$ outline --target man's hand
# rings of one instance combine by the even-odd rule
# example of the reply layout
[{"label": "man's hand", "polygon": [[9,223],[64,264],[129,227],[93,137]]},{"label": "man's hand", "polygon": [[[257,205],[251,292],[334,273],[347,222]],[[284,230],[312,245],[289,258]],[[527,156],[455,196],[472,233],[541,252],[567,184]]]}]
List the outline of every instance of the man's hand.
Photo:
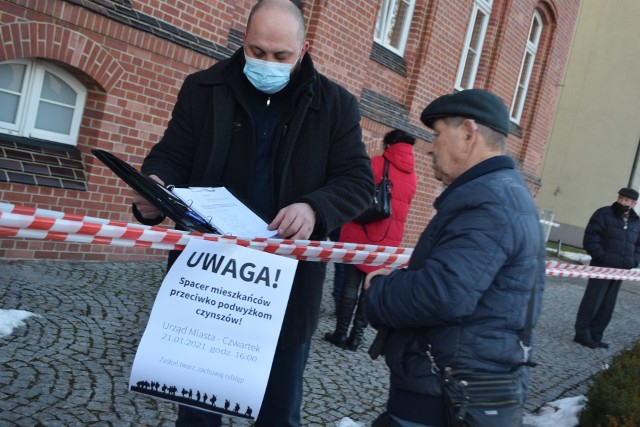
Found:
[{"label": "man's hand", "polygon": [[283,238],[298,240],[307,240],[311,235],[315,226],[316,218],[315,213],[309,204],[305,203],[295,203],[280,210],[275,218],[268,226],[268,230],[277,230],[279,236]]},{"label": "man's hand", "polygon": [[376,276],[379,275],[387,275],[391,273],[393,271],[390,269],[385,268],[377,270],[376,270],[367,274],[365,278],[364,285],[365,292],[367,290],[368,290],[371,285],[371,279]]},{"label": "man's hand", "polygon": [[[138,211],[144,218],[149,219],[154,219],[160,217],[162,214],[162,212],[149,202],[146,199],[136,192],[134,192],[133,197],[133,203]],[[164,185],[164,183],[158,176],[154,175],[150,175],[150,177],[162,185]]]}]

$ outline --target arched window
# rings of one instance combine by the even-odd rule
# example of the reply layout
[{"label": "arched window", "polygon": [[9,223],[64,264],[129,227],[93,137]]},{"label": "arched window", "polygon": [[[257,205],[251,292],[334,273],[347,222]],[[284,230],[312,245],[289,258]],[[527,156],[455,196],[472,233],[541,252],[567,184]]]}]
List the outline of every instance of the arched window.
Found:
[{"label": "arched window", "polygon": [[538,49],[543,26],[540,14],[536,11],[533,17],[522,63],[514,97],[511,109],[511,119],[519,125],[524,107],[533,67]]},{"label": "arched window", "polygon": [[0,132],[30,138],[45,140],[67,144],[76,145],[80,125],[88,91],[78,80],[59,67],[41,60],[14,60],[0,63],[0,128]]},{"label": "arched window", "polygon": [[460,90],[473,88],[486,33],[488,23],[492,8],[493,0],[475,0],[473,7],[467,32],[458,71],[456,78],[455,88]]},{"label": "arched window", "polygon": [[402,57],[406,44],[414,7],[416,0],[382,0],[376,24],[374,41]]}]

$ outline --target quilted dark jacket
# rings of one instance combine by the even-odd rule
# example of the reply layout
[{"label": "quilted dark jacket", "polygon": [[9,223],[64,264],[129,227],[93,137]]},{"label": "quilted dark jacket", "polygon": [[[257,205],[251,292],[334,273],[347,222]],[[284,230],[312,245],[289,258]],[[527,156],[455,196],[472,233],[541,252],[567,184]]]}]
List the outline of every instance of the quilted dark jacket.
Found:
[{"label": "quilted dark jacket", "polygon": [[495,156],[473,167],[456,179],[435,202],[437,214],[430,222],[418,241],[407,269],[374,278],[367,294],[369,320],[375,325],[384,325],[393,329],[386,347],[386,358],[391,374],[392,395],[399,396],[403,393],[440,396],[440,388],[425,354],[420,351],[417,335],[422,334],[425,341],[432,345],[432,352],[440,368],[448,367],[468,371],[507,372],[518,367],[524,355],[519,343],[524,328],[528,302],[535,287],[533,322],[534,327],[541,308],[545,274],[545,243],[536,208],[526,184],[508,156]]},{"label": "quilted dark jacket", "polygon": [[630,269],[638,266],[640,262],[640,219],[633,209],[629,211],[629,216],[626,222],[621,215],[616,215],[613,205],[603,207],[595,211],[591,217],[585,230],[583,241],[583,247],[592,258],[591,265],[626,269]]}]

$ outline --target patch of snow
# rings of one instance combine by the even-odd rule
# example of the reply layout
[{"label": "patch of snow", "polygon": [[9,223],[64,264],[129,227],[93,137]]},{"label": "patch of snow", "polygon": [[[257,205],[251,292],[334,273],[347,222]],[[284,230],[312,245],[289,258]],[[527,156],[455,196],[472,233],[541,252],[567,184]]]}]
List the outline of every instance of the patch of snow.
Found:
[{"label": "patch of snow", "polygon": [[39,316],[33,313],[26,311],[22,310],[6,309],[0,309],[0,338],[10,335],[15,328],[19,327],[24,325],[24,320],[32,316]]},{"label": "patch of snow", "polygon": [[574,397],[562,399],[547,404],[536,414],[526,414],[523,419],[524,424],[533,427],[577,427],[579,424],[579,412],[583,409],[586,402],[586,397],[582,395]]},{"label": "patch of snow", "polygon": [[354,421],[348,417],[345,417],[336,423],[336,427],[364,427],[360,424]]}]

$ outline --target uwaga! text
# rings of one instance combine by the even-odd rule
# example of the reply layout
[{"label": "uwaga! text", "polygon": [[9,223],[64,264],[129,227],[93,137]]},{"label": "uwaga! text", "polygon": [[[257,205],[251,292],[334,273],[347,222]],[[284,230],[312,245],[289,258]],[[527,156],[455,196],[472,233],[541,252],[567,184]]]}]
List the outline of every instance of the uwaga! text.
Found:
[{"label": "uwaga! text", "polygon": [[262,283],[267,287],[277,288],[277,281],[280,275],[281,270],[277,268],[274,275],[267,266],[259,267],[252,263],[247,263],[241,264],[238,268],[237,261],[233,258],[226,258],[224,255],[220,256],[216,254],[193,252],[187,262],[187,267],[196,268],[199,264],[204,271],[209,270],[214,273],[222,275],[230,275],[235,279],[239,278],[244,281],[258,284]]}]

